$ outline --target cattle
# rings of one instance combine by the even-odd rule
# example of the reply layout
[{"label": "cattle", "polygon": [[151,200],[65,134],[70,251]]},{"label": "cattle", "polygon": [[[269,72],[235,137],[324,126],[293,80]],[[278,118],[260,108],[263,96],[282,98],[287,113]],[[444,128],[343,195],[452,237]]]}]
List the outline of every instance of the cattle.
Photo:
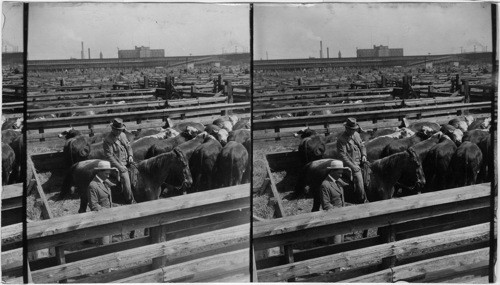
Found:
[{"label": "cattle", "polygon": [[472,117],[468,116],[466,116],[470,118],[455,118],[449,121],[448,124],[449,125],[453,126],[454,128],[459,129],[463,132],[466,132],[468,128],[468,127],[473,120]]},{"label": "cattle", "polygon": [[16,129],[21,129],[23,124],[23,119],[22,117],[16,118],[10,118],[4,119],[3,115],[2,117],[2,125],[1,130]]},{"label": "cattle", "polygon": [[467,129],[467,130],[482,129],[488,129],[490,125],[491,121],[491,118],[487,117],[489,118],[484,118],[476,119],[470,123]]},{"label": "cattle", "polygon": [[[130,169],[131,173],[131,181],[134,198],[137,202],[148,201],[158,199],[161,192],[161,184],[166,181],[172,183],[171,179],[183,180],[181,183],[176,185],[180,190],[190,188],[192,184],[192,178],[188,163],[184,155],[178,150],[173,151],[140,162]],[[98,165],[101,160],[95,159],[75,163],[65,177],[58,199],[63,199],[71,193],[72,186],[76,186],[77,192],[80,197],[80,204],[79,213],[86,212],[88,201],[86,191],[90,182],[93,178],[95,174],[94,168]],[[113,186],[119,187],[119,183]]]},{"label": "cattle", "polygon": [[234,130],[230,132],[227,140],[230,141],[235,141],[244,145],[248,152],[250,152],[251,137],[251,133],[250,130],[244,129],[240,129],[238,130]]},{"label": "cattle", "polygon": [[476,180],[482,164],[483,156],[479,147],[475,144],[469,141],[465,141],[459,146],[453,155],[451,159],[448,176],[449,182],[449,188],[454,188],[468,185],[472,185],[476,183]]},{"label": "cattle", "polygon": [[[174,126],[170,126],[170,128],[172,128],[179,132],[179,133],[185,131],[188,127],[195,128],[200,133],[204,131],[205,131],[205,126],[202,124],[197,122],[193,122],[187,121],[185,122],[181,122],[177,124]],[[168,127],[169,127],[169,124],[165,124],[167,125],[163,128]]]},{"label": "cattle", "polygon": [[4,143],[9,144],[16,138],[20,136],[22,136],[22,134],[20,131],[12,129],[8,129],[6,130],[2,130],[1,135],[1,141]]},{"label": "cattle", "polygon": [[413,145],[412,148],[417,154],[419,158],[421,163],[425,160],[425,158],[428,153],[428,151],[440,141],[443,135],[443,133],[441,132],[437,132],[427,139]]},{"label": "cattle", "polygon": [[215,120],[214,120],[212,124],[224,129],[228,132],[232,131],[233,127],[233,125],[237,123],[238,119],[238,117],[233,115],[234,116],[222,117]]},{"label": "cattle", "polygon": [[15,154],[16,159],[15,160],[12,168],[11,179],[11,183],[16,183],[23,182],[25,181],[26,173],[22,171],[21,166],[22,161],[25,157],[24,139],[22,135],[19,136],[18,136],[9,144],[13,150]]},{"label": "cattle", "polygon": [[365,143],[365,145],[367,153],[367,159],[370,163],[376,160],[381,158],[382,151],[383,151],[385,147],[395,140],[395,138],[386,136],[382,136],[373,139]]},{"label": "cattle", "polygon": [[224,145],[227,143],[227,139],[229,135],[229,133],[224,129],[219,127],[219,126],[213,124],[209,124],[205,126],[205,130],[204,131],[213,136],[223,145]]},{"label": "cattle", "polygon": [[449,137],[457,146],[461,144],[463,137],[463,133],[460,128],[455,128],[455,127],[449,124],[443,124],[441,128],[441,132]]},{"label": "cattle", "polygon": [[2,142],[2,185],[5,185],[10,184],[10,177],[13,170],[14,164],[16,160],[16,157],[13,149],[7,144]]},{"label": "cattle", "polygon": [[171,151],[175,147],[180,144],[192,139],[198,134],[198,130],[189,126],[188,126],[186,130],[182,132],[177,136],[172,138],[166,139],[161,139],[151,146],[150,146],[145,155],[146,159],[153,157],[157,155]]},{"label": "cattle", "polygon": [[364,175],[364,179],[370,182],[365,193],[369,201],[374,201],[390,199],[394,196],[396,184],[400,181],[402,177],[407,178],[409,183],[405,185],[399,185],[410,191],[411,194],[418,193],[425,184],[425,177],[420,160],[416,152],[411,147],[404,151],[377,160],[370,164],[368,175]]},{"label": "cattle", "polygon": [[64,157],[66,164],[68,167],[78,162],[86,160],[90,154],[91,142],[90,138],[84,136],[77,130],[73,128],[69,128],[69,129],[59,134],[60,138],[65,137],[66,141],[63,148]]},{"label": "cattle", "polygon": [[247,151],[243,145],[239,143],[234,141],[230,141],[224,146],[219,155],[217,159],[217,179],[219,180],[218,187],[227,187],[241,184],[244,173],[247,168],[249,155]]},{"label": "cattle", "polygon": [[233,127],[233,131],[242,129],[246,129],[250,130],[251,128],[251,124],[249,120],[247,119],[239,119]]},{"label": "cattle", "polygon": [[449,166],[451,159],[457,148],[457,146],[447,135],[443,135],[439,143],[430,148],[427,155],[422,164],[424,172],[426,179],[426,184],[422,192],[428,192],[442,190],[446,189],[448,182],[447,178]]},{"label": "cattle", "polygon": [[441,127],[438,123],[432,122],[415,122],[406,127],[410,128],[409,129],[416,133],[419,132],[423,132],[428,136],[432,135],[432,134],[437,132],[440,131]]},{"label": "cattle", "polygon": [[299,145],[298,150],[303,165],[315,160],[322,158],[325,151],[325,137],[308,128],[298,131],[294,136],[301,136],[301,141]]},{"label": "cattle", "polygon": [[393,154],[407,150],[410,147],[430,137],[429,132],[424,130],[425,131],[421,131],[414,133],[416,134],[412,136],[407,138],[399,139],[391,141],[388,145],[384,147],[380,156],[381,158],[389,156]]},{"label": "cattle", "polygon": [[491,134],[487,131],[479,129],[471,130],[467,132],[464,136],[463,141],[469,141],[475,144],[480,148],[483,158],[484,158],[482,163],[480,172],[477,179],[477,182],[480,183],[489,181],[489,162],[490,162],[488,158],[492,158],[491,151]]},{"label": "cattle", "polygon": [[189,162],[191,156],[198,146],[205,142],[208,136],[207,132],[203,132],[199,134],[194,138],[177,146],[176,148],[180,150],[184,155]]},{"label": "cattle", "polygon": [[216,165],[218,157],[222,149],[222,145],[212,136],[208,135],[204,142],[195,149],[190,159],[190,168],[193,178],[193,184],[191,192],[197,192],[212,189],[216,186]]}]

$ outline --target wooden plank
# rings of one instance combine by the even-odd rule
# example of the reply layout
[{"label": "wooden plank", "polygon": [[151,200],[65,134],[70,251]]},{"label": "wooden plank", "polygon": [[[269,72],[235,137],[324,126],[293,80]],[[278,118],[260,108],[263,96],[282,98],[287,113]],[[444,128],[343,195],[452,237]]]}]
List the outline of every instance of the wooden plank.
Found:
[{"label": "wooden plank", "polygon": [[21,267],[23,266],[23,248],[19,248],[11,250],[2,252],[1,255],[2,272],[8,270]]},{"label": "wooden plank", "polygon": [[298,98],[295,96],[286,97],[282,98],[278,98],[276,99],[272,97],[269,99],[253,99],[253,103],[264,103],[285,104],[289,104],[304,103],[304,101],[311,102],[323,102],[336,103],[348,100],[355,100],[353,101],[360,100],[364,101],[375,100],[382,100],[387,99],[385,100],[393,99],[393,96],[390,94],[382,94],[380,95],[355,95],[341,96],[331,97],[309,98]]},{"label": "wooden plank", "polygon": [[120,116],[125,121],[131,120],[135,121],[141,119],[162,118],[166,116],[173,118],[174,117],[178,117],[182,115],[195,115],[213,112],[220,112],[224,110],[242,110],[250,108],[250,102],[241,102],[243,103],[223,104],[214,104],[198,106],[157,110],[151,110],[119,113],[107,114],[101,114],[90,116],[83,116],[67,118],[58,118],[35,120],[28,120],[27,122],[28,130],[36,130],[40,128],[59,127],[70,126],[68,125],[78,126],[91,124],[106,123],[116,116]]},{"label": "wooden plank", "polygon": [[30,157],[28,157],[27,166],[31,169],[33,176],[36,181],[36,186],[38,197],[42,202],[42,207],[41,212],[42,210],[42,216],[45,220],[52,219],[53,217],[50,207],[47,200],[43,189],[41,185],[42,185],[38,177],[36,170],[32,161]]},{"label": "wooden plank", "polygon": [[254,99],[269,97],[273,97],[278,98],[284,96],[302,96],[306,95],[329,94],[333,93],[338,94],[346,94],[344,93],[353,94],[359,94],[357,93],[366,94],[375,94],[386,93],[390,93],[394,90],[391,88],[375,88],[373,89],[365,89],[361,90],[357,89],[328,89],[308,91],[296,91],[288,92],[258,93],[254,94]]},{"label": "wooden plank", "polygon": [[22,223],[18,223],[18,224],[11,225],[2,227],[1,229],[2,247],[6,244],[23,241],[22,240]]},{"label": "wooden plank", "polygon": [[423,279],[427,273],[446,268],[456,268],[464,265],[473,264],[477,264],[486,260],[488,260],[489,252],[488,254],[489,249],[487,248],[477,250],[435,258],[430,260],[426,260],[401,266],[394,267],[391,269],[362,276],[355,278],[345,280],[342,282],[369,283],[376,282],[381,283],[411,280],[416,280]]},{"label": "wooden plank", "polygon": [[90,212],[79,214],[77,219],[72,216],[57,217],[53,219],[33,222],[28,224],[27,234],[29,251],[81,241],[91,238],[95,238],[137,229],[138,225],[145,228],[186,220],[206,215],[211,215],[243,208],[248,208],[250,204],[249,197],[249,183],[235,186],[186,195],[129,205],[103,210],[105,212]]},{"label": "wooden plank", "polygon": [[272,194],[271,198],[274,199],[276,205],[275,210],[275,217],[277,218],[281,218],[286,216],[282,202],[281,196],[280,196],[276,186],[276,184],[270,168],[268,164],[266,163],[267,178],[269,179],[272,192]]},{"label": "wooden plank", "polygon": [[[254,222],[253,233],[254,244],[257,250],[335,235],[348,233],[354,230],[363,230],[370,227],[376,227],[404,222],[416,219],[442,215],[467,210],[471,210],[484,207],[489,205],[490,183],[475,185],[394,199],[369,203],[350,207],[338,208],[326,213],[322,212],[309,213],[271,220],[266,222]],[[423,207],[428,209],[422,212]]]},{"label": "wooden plank", "polygon": [[[249,243],[248,225],[244,225],[235,227],[174,240],[149,245],[119,252],[103,255],[97,257],[31,272],[36,283],[53,283],[59,280],[97,272],[97,271],[134,264],[139,261],[143,261],[162,256],[166,256],[170,259],[178,258],[209,250],[213,250],[217,248],[223,248],[233,244]],[[246,255],[248,258],[248,249],[246,249]]]},{"label": "wooden plank", "polygon": [[[113,271],[103,274],[94,275],[82,278],[80,278],[75,282],[82,283],[112,283],[116,280],[124,279],[133,276],[142,274],[151,271],[151,262],[147,262],[138,266],[130,267],[121,270]],[[158,276],[158,281],[153,281],[157,279],[150,280],[146,283],[160,282],[163,278],[163,274],[161,269],[157,269],[160,273]]]},{"label": "wooden plank", "polygon": [[23,183],[15,183],[17,184],[3,185],[2,188],[2,200],[7,199],[22,197],[23,195]]},{"label": "wooden plank", "polygon": [[305,275],[324,272],[339,267],[355,267],[367,262],[394,256],[407,252],[424,249],[465,241],[474,238],[487,238],[489,235],[489,223],[483,224],[462,229],[448,231],[430,235],[402,240],[379,245],[326,256],[293,263],[271,268],[263,269],[258,271],[259,282],[276,282],[286,280],[290,278]]},{"label": "wooden plank", "polygon": [[[253,117],[260,117],[264,115],[277,114],[282,114],[298,112],[328,110],[335,112],[353,109],[357,109],[378,108],[382,107],[387,108],[397,107],[401,106],[403,100],[392,100],[388,101],[376,101],[358,104],[343,104],[321,105],[289,107],[265,109],[253,109]],[[452,98],[430,99],[416,99],[404,100],[405,106],[413,106],[443,104],[453,102],[462,102],[464,97],[454,97]]]},{"label": "wooden plank", "polygon": [[223,276],[229,272],[230,273],[236,270],[244,269],[248,270],[248,282],[250,281],[249,262],[249,250],[245,248],[244,250],[234,251],[200,259],[163,268],[164,274],[163,282],[201,282],[209,275],[214,275]]},{"label": "wooden plank", "polygon": [[112,283],[162,283],[164,274],[163,268],[160,268],[155,270],[144,272],[145,273],[136,274],[132,276],[116,280],[111,282]]},{"label": "wooden plank", "polygon": [[459,104],[451,104],[432,106],[405,108],[394,110],[382,110],[359,112],[353,112],[338,114],[311,116],[274,119],[266,119],[254,120],[252,126],[252,130],[260,130],[287,127],[295,127],[307,125],[318,125],[328,123],[339,123],[344,121],[346,117],[355,117],[360,121],[394,117],[398,118],[411,115],[424,114],[427,112],[438,111],[455,111],[466,107],[470,109],[480,109],[482,108],[489,109],[491,104],[490,102],[475,102],[477,103]]},{"label": "wooden plank", "polygon": [[[112,100],[113,101],[132,101],[136,100],[141,101],[148,100],[152,100],[156,99],[155,95],[139,95],[137,96],[114,97],[110,98],[97,98],[75,99],[68,99],[69,102],[64,102],[63,99],[57,99],[57,102],[64,103],[68,103],[83,104],[90,103],[95,104],[100,102],[104,102]],[[28,109],[34,106],[41,106],[52,105],[57,104],[52,100],[45,100],[40,99],[34,100],[27,101]]]},{"label": "wooden plank", "polygon": [[27,96],[28,99],[35,98],[59,98],[63,97],[67,98],[83,96],[92,94],[93,98],[100,96],[119,95],[132,95],[139,94],[143,95],[148,94],[154,94],[156,90],[152,89],[144,89],[122,90],[105,90],[102,89],[98,90],[90,90],[78,91],[60,92],[36,93],[28,92]]}]

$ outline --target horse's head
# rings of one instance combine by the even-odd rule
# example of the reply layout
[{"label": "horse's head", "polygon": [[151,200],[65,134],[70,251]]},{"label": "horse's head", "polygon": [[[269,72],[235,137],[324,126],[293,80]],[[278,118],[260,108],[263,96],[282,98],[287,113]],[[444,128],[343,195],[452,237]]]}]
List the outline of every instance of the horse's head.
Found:
[{"label": "horse's head", "polygon": [[423,169],[418,155],[413,148],[410,147],[407,151],[409,153],[411,169],[414,170],[416,180],[413,189],[415,189],[417,193],[418,192],[425,186],[426,182],[426,181]]},{"label": "horse's head", "polygon": [[174,152],[179,160],[181,168],[182,168],[182,183],[181,188],[185,191],[192,186],[193,182],[192,176],[190,171],[189,164],[185,156],[182,151],[181,152],[178,148],[174,148]]}]

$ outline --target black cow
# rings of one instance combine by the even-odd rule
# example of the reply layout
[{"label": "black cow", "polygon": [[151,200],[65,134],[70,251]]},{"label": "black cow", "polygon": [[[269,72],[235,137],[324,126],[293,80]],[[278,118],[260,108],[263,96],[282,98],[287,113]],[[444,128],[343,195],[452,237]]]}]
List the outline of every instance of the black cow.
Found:
[{"label": "black cow", "polygon": [[244,173],[247,168],[249,155],[247,151],[243,145],[235,141],[231,141],[226,144],[220,153],[217,162],[217,177],[219,181],[218,187],[227,187],[241,184]]},{"label": "black cow", "polygon": [[250,130],[246,129],[237,129],[239,130],[234,130],[230,132],[228,138],[228,142],[231,141],[235,141],[244,145],[248,152],[250,152],[251,137],[251,133]]},{"label": "black cow", "polygon": [[16,157],[13,149],[7,144],[2,142],[2,185],[6,185],[11,183],[9,183],[10,178],[16,159]]},{"label": "black cow", "polygon": [[448,182],[447,178],[449,166],[451,159],[457,148],[456,144],[447,136],[443,136],[438,144],[434,145],[429,151],[423,163],[423,168],[426,179],[426,184],[422,192],[428,192],[442,190],[446,189]]},{"label": "black cow", "polygon": [[491,134],[483,130],[477,129],[475,130],[471,130],[467,132],[464,136],[463,141],[469,141],[477,145],[480,149],[484,159],[482,163],[480,172],[477,179],[477,183],[488,182],[489,180],[489,158],[491,159],[492,155],[491,150],[492,152],[491,145]]},{"label": "black cow", "polygon": [[476,183],[477,177],[481,167],[483,156],[479,147],[475,144],[469,141],[465,141],[458,147],[451,159],[449,170],[449,188],[454,188],[468,185],[472,185]]},{"label": "black cow", "polygon": [[90,152],[90,148],[91,142],[90,138],[82,135],[80,131],[71,128],[59,134],[60,138],[65,137],[66,141],[63,148],[64,157],[67,165],[69,167],[75,163],[88,159]]},{"label": "black cow", "polygon": [[197,192],[212,189],[216,187],[216,165],[218,157],[222,149],[222,146],[213,136],[209,135],[205,140],[205,142],[198,146],[194,151],[190,159],[190,168],[193,179],[193,184],[191,192]]},{"label": "black cow", "polygon": [[318,134],[313,130],[307,128],[296,133],[294,136],[300,136],[302,140],[299,145],[298,150],[300,156],[303,164],[306,164],[312,161],[322,158],[325,151],[325,136]]}]

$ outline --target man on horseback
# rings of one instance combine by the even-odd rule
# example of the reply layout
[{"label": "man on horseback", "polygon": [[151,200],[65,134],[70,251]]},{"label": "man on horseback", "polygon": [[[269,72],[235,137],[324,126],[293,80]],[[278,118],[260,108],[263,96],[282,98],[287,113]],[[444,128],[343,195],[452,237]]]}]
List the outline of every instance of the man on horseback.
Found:
[{"label": "man on horseback", "polygon": [[123,132],[126,129],[122,119],[116,117],[111,124],[112,131],[104,138],[103,143],[104,154],[113,167],[115,167],[119,170],[119,174],[123,193],[126,203],[131,204],[135,203],[132,191],[131,182],[127,166],[134,162],[132,149],[128,140]]},{"label": "man on horseback", "polygon": [[337,140],[337,150],[340,158],[344,164],[352,170],[354,188],[354,192],[361,198],[361,202],[368,202],[366,197],[361,169],[361,165],[367,161],[366,149],[357,130],[359,130],[359,126],[357,123],[355,118],[347,118],[346,122],[344,123],[345,131]]}]

